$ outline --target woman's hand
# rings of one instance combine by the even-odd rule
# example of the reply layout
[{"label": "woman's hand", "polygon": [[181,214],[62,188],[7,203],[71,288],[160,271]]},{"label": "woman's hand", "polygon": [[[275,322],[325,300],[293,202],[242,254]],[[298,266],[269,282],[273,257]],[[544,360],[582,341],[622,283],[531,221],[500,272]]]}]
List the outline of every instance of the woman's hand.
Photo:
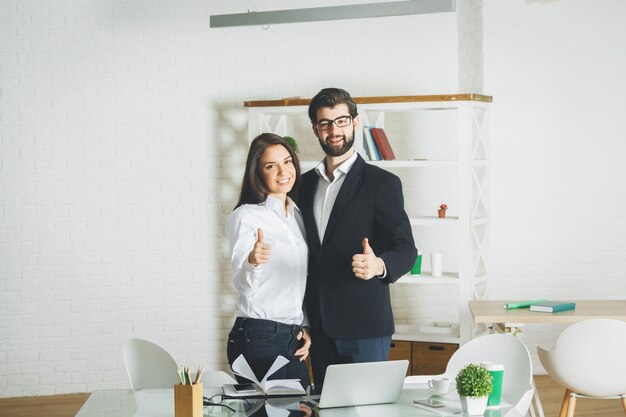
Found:
[{"label": "woman's hand", "polygon": [[248,262],[255,267],[268,262],[270,258],[271,250],[271,245],[263,242],[263,232],[261,228],[258,228],[257,233],[257,239],[255,242],[253,249],[250,253],[248,257]]},{"label": "woman's hand", "polygon": [[308,356],[311,343],[311,339],[308,327],[303,327],[300,331],[297,336],[297,340],[304,340],[303,344],[293,355],[300,357],[300,361],[304,361]]}]

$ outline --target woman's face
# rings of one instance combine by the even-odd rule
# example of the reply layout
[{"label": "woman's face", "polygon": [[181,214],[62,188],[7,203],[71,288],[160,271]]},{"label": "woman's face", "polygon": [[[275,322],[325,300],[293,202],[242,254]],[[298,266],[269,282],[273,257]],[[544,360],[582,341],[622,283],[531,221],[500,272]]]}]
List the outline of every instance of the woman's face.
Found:
[{"label": "woman's face", "polygon": [[285,199],[286,195],[292,188],[296,180],[296,170],[289,152],[283,145],[270,145],[264,152],[259,160],[259,171],[264,184],[268,190],[269,195],[281,199]]}]

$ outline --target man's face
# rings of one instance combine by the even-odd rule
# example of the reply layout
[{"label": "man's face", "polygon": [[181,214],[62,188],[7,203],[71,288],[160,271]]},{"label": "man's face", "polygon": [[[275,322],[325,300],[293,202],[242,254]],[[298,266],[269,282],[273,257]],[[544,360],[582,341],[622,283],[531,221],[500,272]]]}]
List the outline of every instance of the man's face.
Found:
[{"label": "man's face", "polygon": [[[317,123],[313,126],[313,130],[319,141],[322,148],[327,155],[337,157],[345,154],[354,146],[355,132],[358,122],[358,116],[353,119],[351,118],[346,104],[342,103],[333,108],[324,107],[317,110]],[[324,125],[329,126],[327,130],[323,130]],[[344,126],[339,128],[337,124]],[[348,117],[349,119],[341,118]]]}]

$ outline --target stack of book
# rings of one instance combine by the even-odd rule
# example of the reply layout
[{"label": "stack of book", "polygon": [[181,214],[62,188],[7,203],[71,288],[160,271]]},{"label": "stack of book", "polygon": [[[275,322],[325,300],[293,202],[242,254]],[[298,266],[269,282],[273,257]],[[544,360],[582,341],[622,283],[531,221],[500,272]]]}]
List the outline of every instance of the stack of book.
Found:
[{"label": "stack of book", "polygon": [[575,302],[571,301],[553,301],[545,299],[541,299],[539,300],[527,301],[506,303],[504,306],[506,309],[529,308],[529,311],[544,312],[549,312],[551,313],[572,310],[576,309],[575,308]]},{"label": "stack of book", "polygon": [[374,161],[381,160],[392,160],[396,159],[395,155],[385,132],[382,128],[368,126],[364,126],[364,130],[365,148],[369,159]]}]

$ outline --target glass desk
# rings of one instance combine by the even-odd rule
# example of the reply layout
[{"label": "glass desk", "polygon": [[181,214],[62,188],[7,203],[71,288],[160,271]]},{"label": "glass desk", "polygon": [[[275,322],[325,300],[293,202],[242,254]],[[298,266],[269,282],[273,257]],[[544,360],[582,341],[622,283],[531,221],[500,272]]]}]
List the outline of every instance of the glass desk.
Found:
[{"label": "glass desk", "polygon": [[[373,417],[412,417],[425,416],[436,417],[438,414],[412,406],[412,400],[430,398],[425,384],[408,384],[404,388],[400,399],[396,403],[364,406],[335,408],[318,410],[299,403],[303,397],[279,398],[272,398],[265,400],[224,400],[223,404],[227,404],[235,410],[234,412],[226,408],[218,406],[204,406],[204,416],[229,417]],[[173,389],[111,390],[94,391],[79,411],[76,417],[174,417],[174,398]],[[489,410],[485,413],[485,417],[503,417],[511,411],[508,406],[500,409]],[[221,392],[221,388],[204,388],[205,398]],[[459,402],[457,393],[449,393],[444,399]]]}]

